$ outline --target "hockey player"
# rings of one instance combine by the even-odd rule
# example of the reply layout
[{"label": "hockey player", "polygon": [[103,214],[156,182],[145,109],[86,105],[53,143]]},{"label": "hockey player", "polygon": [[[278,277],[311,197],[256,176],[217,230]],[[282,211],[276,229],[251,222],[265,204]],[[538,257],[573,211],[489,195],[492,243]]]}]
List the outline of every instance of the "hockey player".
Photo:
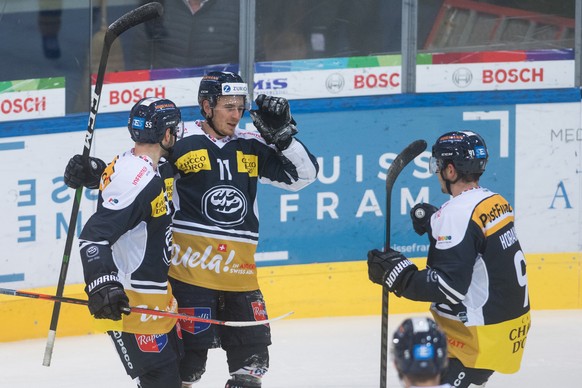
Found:
[{"label": "hockey player", "polygon": [[525,258],[515,232],[513,208],[502,196],[479,186],[479,179],[485,169],[489,155],[484,140],[473,131],[448,132],[440,136],[432,148],[431,171],[437,175],[443,192],[453,197],[438,209],[430,204],[416,204],[411,211],[412,222],[415,231],[420,235],[428,232],[430,243],[426,269],[420,270],[402,254],[389,248],[384,253],[375,249],[367,253],[369,276],[372,281],[387,287],[389,291],[412,300],[433,302],[430,309],[438,324],[447,334],[449,345],[449,367],[442,381],[457,387],[483,387],[494,372],[514,373],[519,370],[530,321],[528,289]]},{"label": "hockey player", "polygon": [[[170,281],[181,312],[211,318],[227,320],[259,320],[268,319],[264,298],[259,287],[254,257],[259,237],[257,194],[258,181],[293,191],[300,190],[315,180],[319,169],[316,159],[295,136],[297,132],[296,123],[291,115],[288,101],[284,98],[261,95],[256,98],[257,110],[249,111],[257,131],[239,128],[239,123],[248,105],[247,86],[239,75],[228,72],[210,72],[201,79],[198,96],[201,113],[205,120],[196,122],[185,130],[184,138],[176,143],[171,158],[175,173],[174,200],[176,211],[173,220],[174,247],[170,270]],[[258,388],[269,366],[268,347],[271,343],[270,327],[266,325],[238,328],[182,322],[185,356],[180,365],[183,387],[190,387],[201,378],[206,369],[207,353],[210,348],[222,347],[226,352],[230,378],[226,384],[227,388]],[[82,185],[91,167],[77,164],[73,167]]]},{"label": "hockey player", "polygon": [[451,388],[449,384],[440,385],[441,375],[446,369],[448,361],[447,356],[447,343],[446,336],[432,319],[423,317],[405,319],[394,333],[391,348],[391,356],[399,377],[404,388],[420,387],[435,388]]},{"label": "hockey player", "polygon": [[99,186],[100,192],[97,210],[86,223],[80,236],[80,250],[90,313],[96,318],[108,320],[105,325],[127,372],[141,388],[181,387],[178,362],[183,355],[181,333],[175,319],[155,317],[134,313],[128,315],[128,305],[176,312],[177,306],[168,282],[172,238],[171,225],[172,209],[170,205],[173,177],[171,166],[164,160],[182,132],[181,112],[169,99],[145,98],[133,106],[129,117],[128,128],[135,147],[116,157],[108,166],[98,159],[92,159],[93,165],[87,176],[83,173],[83,162],[79,154],[70,161],[65,172],[65,183],[76,188],[84,183],[93,188]]},{"label": "hockey player", "polygon": [[[265,303],[259,287],[254,256],[259,236],[257,198],[257,184],[258,180],[286,189],[296,191],[316,180],[318,168],[315,158],[300,141],[293,137],[297,132],[286,98],[259,95],[256,100],[258,110],[249,112],[258,131],[240,129],[238,125],[249,104],[247,100],[247,86],[237,74],[226,72],[211,72],[201,79],[198,97],[199,106],[205,120],[197,122],[186,130],[184,138],[177,143],[173,157],[177,176],[175,184],[174,252],[170,275],[181,312],[202,314],[227,320],[259,320],[268,318]],[[182,325],[186,355],[181,364],[181,372],[187,388],[200,379],[205,370],[208,349],[220,346],[225,350],[231,379],[226,383],[226,387],[261,387],[261,377],[267,372],[269,364],[268,346],[271,342],[270,326],[266,325],[242,328]]]}]

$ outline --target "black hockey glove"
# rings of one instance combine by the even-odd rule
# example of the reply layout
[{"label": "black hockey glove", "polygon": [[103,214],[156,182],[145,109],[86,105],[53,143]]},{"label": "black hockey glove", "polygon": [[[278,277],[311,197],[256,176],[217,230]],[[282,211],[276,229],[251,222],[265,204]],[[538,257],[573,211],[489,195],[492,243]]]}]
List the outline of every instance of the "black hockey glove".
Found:
[{"label": "black hockey glove", "polygon": [[387,287],[389,291],[394,292],[397,296],[401,295],[405,287],[410,276],[412,276],[413,272],[418,270],[417,266],[399,252],[391,249],[386,252],[382,252],[376,249],[368,252],[368,269],[369,279],[373,282]]},{"label": "black hockey glove", "polygon": [[88,306],[91,313],[96,319],[110,319],[116,321],[121,319],[121,314],[129,314],[129,300],[121,283],[115,280],[117,276],[111,275],[107,275],[99,277],[93,281],[85,288],[88,295]]},{"label": "black hockey glove", "polygon": [[95,189],[99,188],[100,178],[107,165],[101,159],[90,157],[84,162],[82,156],[82,155],[77,154],[70,159],[65,169],[64,176],[64,183],[71,188],[76,189],[82,186],[84,186],[90,189]]},{"label": "black hockey glove", "polygon": [[416,233],[421,236],[427,232],[431,233],[431,226],[430,224],[431,216],[439,209],[434,206],[430,204],[426,203],[422,203],[414,205],[410,212],[413,227]]},{"label": "black hockey glove", "polygon": [[286,149],[291,144],[292,138],[297,132],[295,120],[291,116],[288,100],[280,97],[268,96],[261,94],[255,99],[258,109],[249,111],[251,117],[255,126],[267,143],[268,144],[273,144],[281,151]]}]

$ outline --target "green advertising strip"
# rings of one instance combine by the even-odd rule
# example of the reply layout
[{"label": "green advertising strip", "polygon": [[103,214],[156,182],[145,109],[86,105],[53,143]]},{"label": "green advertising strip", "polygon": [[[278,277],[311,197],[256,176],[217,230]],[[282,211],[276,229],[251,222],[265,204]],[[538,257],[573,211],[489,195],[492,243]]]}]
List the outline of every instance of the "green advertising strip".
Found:
[{"label": "green advertising strip", "polygon": [[65,77],[53,77],[50,78],[22,80],[4,81],[0,81],[0,93],[17,92],[40,90],[52,89],[65,88]]}]

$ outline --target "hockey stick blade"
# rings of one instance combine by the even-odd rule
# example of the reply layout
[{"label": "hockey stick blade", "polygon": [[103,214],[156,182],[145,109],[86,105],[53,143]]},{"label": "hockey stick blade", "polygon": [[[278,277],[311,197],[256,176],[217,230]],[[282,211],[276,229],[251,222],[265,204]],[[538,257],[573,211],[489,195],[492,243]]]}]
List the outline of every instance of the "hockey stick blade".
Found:
[{"label": "hockey stick blade", "polygon": [[425,140],[420,139],[415,141],[411,143],[399,154],[397,156],[390,166],[387,173],[386,181],[386,185],[387,189],[391,189],[398,176],[406,165],[407,165],[415,158],[419,155],[426,149],[427,145]]},{"label": "hockey stick blade", "polygon": [[[391,194],[396,180],[402,171],[406,166],[426,149],[427,145],[426,141],[421,139],[412,142],[403,150],[399,153],[390,166],[387,172],[386,181],[386,213],[385,250],[390,249],[391,219]],[[388,358],[387,354],[388,348],[388,317],[389,307],[388,290],[382,286],[382,308],[381,315],[382,319],[381,326],[381,349],[380,372],[380,388],[386,388],[387,368],[387,364]]]},{"label": "hockey stick blade", "polygon": [[108,28],[105,37],[105,44],[109,45],[122,33],[135,26],[160,16],[163,14],[163,6],[157,2],[150,2],[127,13],[112,23]]},{"label": "hockey stick blade", "polygon": [[[128,313],[139,313],[148,315],[166,317],[190,321],[207,323],[217,325],[235,327],[242,327],[259,326],[281,320],[293,314],[295,312],[289,312],[280,316],[266,320],[252,321],[227,321],[198,317],[188,314],[138,307],[129,307],[122,310]],[[23,297],[74,304],[83,305],[88,306],[88,301],[86,300],[61,296],[61,297],[45,294],[29,292],[3,288],[0,288],[0,294]]]}]

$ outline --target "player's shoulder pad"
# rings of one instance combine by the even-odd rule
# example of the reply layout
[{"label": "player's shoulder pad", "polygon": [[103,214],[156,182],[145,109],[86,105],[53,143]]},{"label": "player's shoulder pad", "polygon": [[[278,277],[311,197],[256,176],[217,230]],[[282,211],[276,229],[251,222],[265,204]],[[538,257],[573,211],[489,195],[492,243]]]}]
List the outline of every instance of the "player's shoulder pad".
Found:
[{"label": "player's shoulder pad", "polygon": [[202,121],[200,120],[197,120],[193,121],[188,121],[184,122],[184,129],[183,138],[185,138],[194,135],[204,135],[204,131],[202,129]]},{"label": "player's shoulder pad", "polygon": [[249,140],[255,140],[263,144],[268,146],[263,138],[260,133],[251,122],[245,125],[245,128],[237,127],[235,130],[235,134],[236,138],[240,139]]},{"label": "player's shoulder pad", "polygon": [[482,201],[494,195],[494,193],[484,188],[477,188],[465,192],[449,200],[433,215],[431,224],[432,228],[432,234],[436,241],[436,249],[447,249],[455,246],[461,242],[465,236],[475,210]]},{"label": "player's shoulder pad", "polygon": [[135,156],[132,152],[128,151],[114,160],[106,169],[107,176],[102,178],[103,183],[102,194],[104,207],[113,210],[117,210],[125,208],[135,201],[137,197],[157,175],[149,158],[142,156]]}]

